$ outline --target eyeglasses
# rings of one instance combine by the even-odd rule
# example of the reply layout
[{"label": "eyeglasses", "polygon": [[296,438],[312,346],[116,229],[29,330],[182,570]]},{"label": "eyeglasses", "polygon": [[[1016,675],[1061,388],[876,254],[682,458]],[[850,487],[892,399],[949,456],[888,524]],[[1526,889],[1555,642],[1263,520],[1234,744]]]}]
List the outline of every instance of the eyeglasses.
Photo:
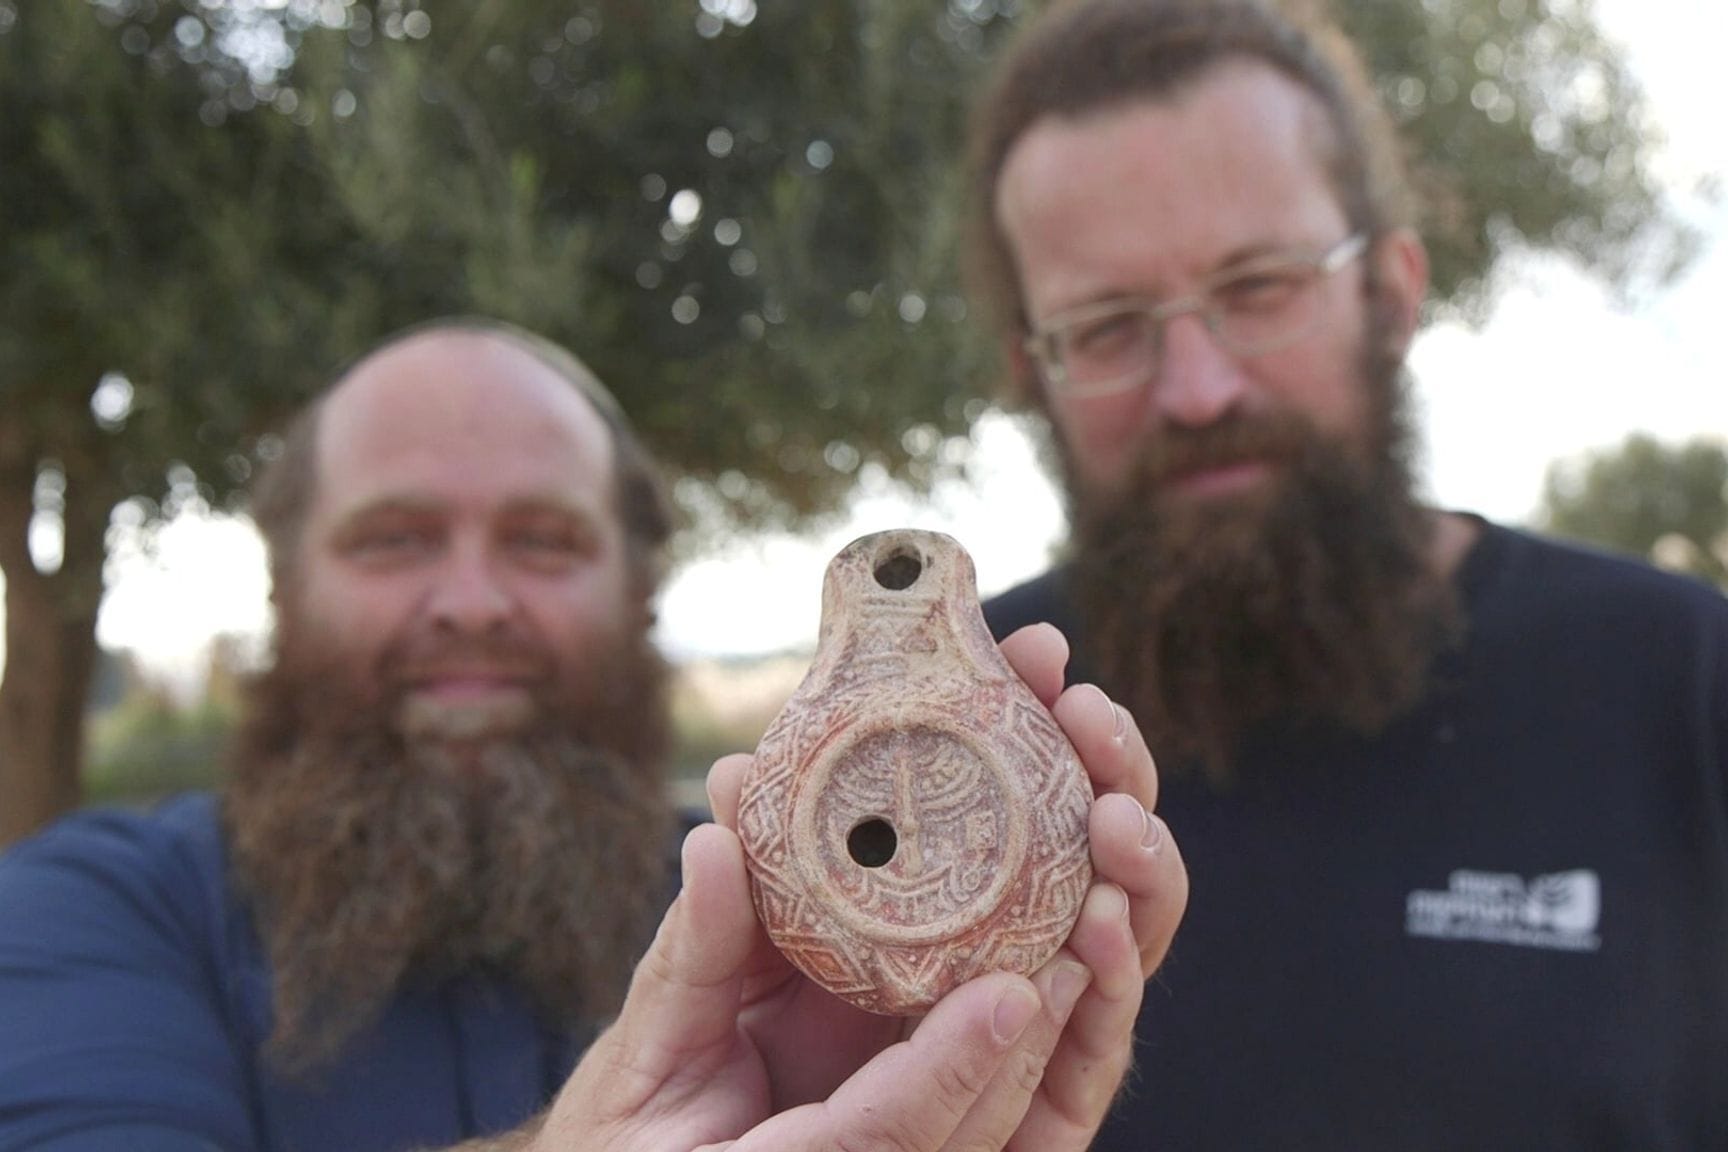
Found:
[{"label": "eyeglasses", "polygon": [[1221,347],[1238,356],[1258,356],[1289,346],[1309,333],[1320,318],[1318,284],[1365,252],[1368,236],[1357,232],[1319,255],[1274,254],[1219,272],[1195,294],[1162,302],[1141,298],[1120,298],[1086,305],[1057,314],[1033,331],[1024,343],[1053,393],[1072,398],[1103,396],[1140,387],[1157,376],[1162,359],[1165,324],[1179,316],[1195,312]]}]

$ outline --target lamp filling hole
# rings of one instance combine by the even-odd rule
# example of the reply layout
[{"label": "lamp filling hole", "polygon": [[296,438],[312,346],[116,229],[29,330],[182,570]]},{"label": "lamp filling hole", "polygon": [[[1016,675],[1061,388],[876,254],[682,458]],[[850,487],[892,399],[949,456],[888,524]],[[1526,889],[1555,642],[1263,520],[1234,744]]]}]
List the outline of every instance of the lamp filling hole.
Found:
[{"label": "lamp filling hole", "polygon": [[897,836],[891,824],[880,818],[871,818],[860,822],[848,833],[847,844],[849,855],[859,865],[866,868],[878,868],[887,864],[894,856],[897,846]]},{"label": "lamp filling hole", "polygon": [[919,579],[923,565],[917,556],[905,551],[897,551],[879,562],[874,569],[874,577],[883,588],[896,591],[909,588]]}]

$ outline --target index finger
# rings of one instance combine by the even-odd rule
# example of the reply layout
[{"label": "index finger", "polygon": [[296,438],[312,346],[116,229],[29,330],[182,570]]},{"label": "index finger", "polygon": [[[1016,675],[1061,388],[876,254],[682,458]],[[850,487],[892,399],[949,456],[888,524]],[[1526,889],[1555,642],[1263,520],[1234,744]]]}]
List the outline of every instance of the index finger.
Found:
[{"label": "index finger", "polygon": [[706,778],[705,785],[711,813],[715,822],[736,832],[740,799],[745,778],[753,763],[753,756],[743,753],[735,753],[720,757],[714,762]]},{"label": "index finger", "polygon": [[1078,684],[1063,691],[1050,710],[1082,760],[1097,797],[1119,792],[1132,796],[1149,813],[1157,807],[1158,781],[1154,760],[1134,718],[1093,684]]},{"label": "index finger", "polygon": [[1058,629],[1047,623],[1038,623],[1021,628],[1002,640],[999,646],[1009,665],[1034,693],[1046,708],[1051,708],[1063,690],[1065,669],[1070,653],[1068,642]]}]

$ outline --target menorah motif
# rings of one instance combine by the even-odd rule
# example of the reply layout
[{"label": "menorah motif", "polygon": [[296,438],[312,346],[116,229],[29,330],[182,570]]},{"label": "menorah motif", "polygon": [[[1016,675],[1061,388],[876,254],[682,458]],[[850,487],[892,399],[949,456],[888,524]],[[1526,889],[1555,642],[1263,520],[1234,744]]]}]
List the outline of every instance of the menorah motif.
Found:
[{"label": "menorah motif", "polygon": [[818,840],[842,844],[862,822],[876,820],[893,832],[894,850],[882,864],[863,866],[850,853],[824,858],[822,880],[833,897],[859,914],[848,919],[861,934],[891,939],[951,932],[957,919],[974,920],[988,913],[1001,891],[985,892],[991,878],[1005,878],[1005,869],[980,867],[981,852],[994,852],[1009,836],[1008,787],[982,755],[949,732],[921,726],[872,734],[838,753],[826,776],[812,775],[809,785]]}]

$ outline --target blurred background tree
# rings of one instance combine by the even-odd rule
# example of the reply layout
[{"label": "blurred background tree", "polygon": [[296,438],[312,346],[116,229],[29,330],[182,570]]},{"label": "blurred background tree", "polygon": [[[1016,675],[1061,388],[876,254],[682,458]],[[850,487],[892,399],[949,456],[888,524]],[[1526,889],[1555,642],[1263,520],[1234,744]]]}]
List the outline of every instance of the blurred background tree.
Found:
[{"label": "blurred background tree", "polygon": [[[190,508],[229,507],[274,444],[268,430],[339,365],[394,328],[438,314],[479,311],[524,323],[576,348],[610,384],[672,471],[691,522],[687,549],[726,525],[801,521],[833,510],[867,463],[920,487],[963,459],[964,431],[986,408],[992,361],[957,286],[957,181],[966,99],[991,55],[1035,5],[1024,0],[813,0],[758,8],[754,0],[499,0],[433,9],[414,0],[68,0],[0,6],[0,456],[0,567],[7,579],[7,671],[0,694],[0,844],[75,803],[106,549]],[[1650,138],[1638,94],[1582,0],[1348,0],[1340,5],[1397,113],[1428,196],[1438,300],[1466,314],[1479,306],[1494,258],[1512,246],[1563,249],[1616,285],[1683,259],[1687,235],[1664,210],[1648,165]]]},{"label": "blurred background tree", "polygon": [[1364,47],[1371,72],[1407,146],[1424,211],[1423,230],[1430,254],[1436,308],[1467,319],[1480,319],[1490,301],[1487,276],[1499,256],[1518,247],[1567,253],[1618,290],[1670,279],[1695,253],[1696,235],[1671,217],[1650,164],[1661,139],[1626,64],[1598,26],[1589,0],[1334,0],[1342,21]]},{"label": "blurred background tree", "polygon": [[96,653],[94,631],[111,523],[143,524],[245,480],[253,463],[257,429],[278,413],[283,392],[316,370],[301,341],[342,322],[336,292],[361,270],[349,264],[310,139],[291,119],[270,113],[218,118],[216,104],[257,102],[232,62],[207,57],[209,27],[181,10],[80,2],[0,7],[0,286],[0,563],[7,579],[7,671],[0,692],[0,843],[77,800],[84,703]]},{"label": "blurred background tree", "polygon": [[1670,446],[1644,434],[1634,434],[1618,446],[1552,465],[1547,472],[1538,522],[1546,530],[1651,560],[1662,566],[1699,577],[1728,591],[1728,445],[1710,438]]}]

